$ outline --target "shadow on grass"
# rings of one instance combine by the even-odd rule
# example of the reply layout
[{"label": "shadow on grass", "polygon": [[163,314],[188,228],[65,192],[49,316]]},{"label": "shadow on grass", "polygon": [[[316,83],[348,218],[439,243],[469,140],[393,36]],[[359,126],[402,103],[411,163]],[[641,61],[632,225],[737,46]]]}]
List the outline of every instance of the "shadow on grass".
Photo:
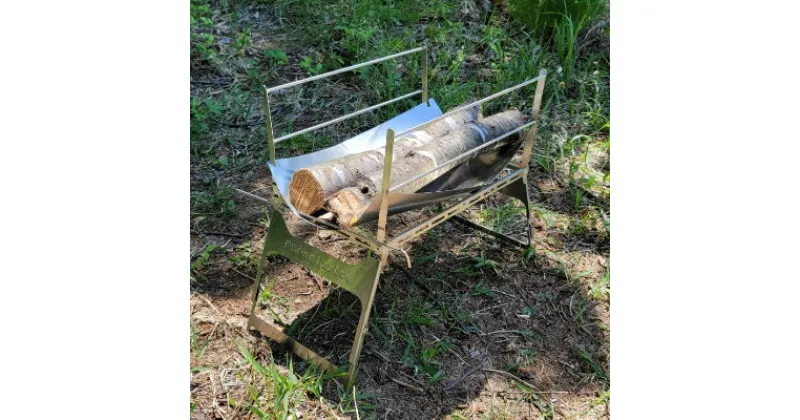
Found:
[{"label": "shadow on grass", "polygon": [[[500,396],[509,402],[503,409],[515,418],[545,416],[559,410],[558,405],[569,405],[570,395],[597,395],[608,389],[608,340],[607,320],[595,310],[596,302],[579,282],[557,270],[534,268],[534,261],[527,261],[518,250],[475,233],[456,223],[446,223],[432,231],[412,248],[413,268],[409,270],[401,259],[394,260],[382,275],[356,381],[361,411],[379,418],[440,418],[457,412],[463,414],[487,412],[490,399]],[[347,365],[360,309],[358,298],[344,291],[335,289],[324,294],[312,293],[317,303],[300,310],[287,329],[290,335],[336,364]],[[283,285],[282,289],[296,294],[284,297],[284,307],[303,301],[301,294],[313,289],[312,276],[294,271],[281,275],[282,282],[300,282],[302,287]],[[339,400],[340,391],[329,381],[325,394],[328,399]],[[283,350],[272,349],[277,363],[286,363]],[[288,266],[276,265],[275,270],[289,270]]]}]

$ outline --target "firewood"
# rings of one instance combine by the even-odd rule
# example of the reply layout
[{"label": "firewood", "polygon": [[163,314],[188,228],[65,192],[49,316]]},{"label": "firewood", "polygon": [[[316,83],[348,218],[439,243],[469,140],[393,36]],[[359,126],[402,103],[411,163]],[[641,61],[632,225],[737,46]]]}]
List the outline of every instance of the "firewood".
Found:
[{"label": "firewood", "polygon": [[[517,110],[509,110],[480,120],[453,131],[433,142],[428,143],[404,154],[399,154],[392,167],[390,183],[390,188],[405,182],[414,177],[501,135],[521,126],[524,122],[522,113]],[[335,214],[340,225],[345,226],[352,226],[368,206],[373,197],[380,191],[383,175],[383,167],[361,174],[356,186],[344,188],[331,196],[327,201],[327,208]],[[453,167],[456,163],[441,168],[400,187],[394,192],[409,193],[417,191]]]},{"label": "firewood", "polygon": [[[356,185],[361,174],[367,173],[382,168],[384,164],[385,148],[381,148],[354,154],[296,171],[290,182],[289,189],[290,201],[299,211],[310,214],[322,208],[326,200],[333,194],[344,188]],[[433,140],[446,135],[449,131],[460,128],[466,124],[477,120],[480,115],[478,106],[462,111],[400,138],[395,141],[393,158],[404,155],[414,149],[424,146]]]}]

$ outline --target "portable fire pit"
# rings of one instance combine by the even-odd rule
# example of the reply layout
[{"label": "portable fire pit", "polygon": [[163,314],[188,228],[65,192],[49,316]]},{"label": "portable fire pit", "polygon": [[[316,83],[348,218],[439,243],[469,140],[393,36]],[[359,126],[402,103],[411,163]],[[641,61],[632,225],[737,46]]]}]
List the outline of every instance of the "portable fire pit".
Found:
[{"label": "portable fire pit", "polygon": [[[248,326],[280,343],[286,344],[295,354],[330,371],[338,369],[335,365],[258,316],[256,310],[266,271],[266,255],[271,252],[281,255],[357,296],[361,304],[360,316],[349,358],[348,387],[353,384],[380,276],[392,251],[403,254],[410,269],[411,261],[405,249],[411,242],[439,224],[452,219],[519,246],[531,246],[530,209],[527,174],[546,74],[544,69],[535,77],[474,102],[443,114],[433,97],[429,99],[427,79],[427,47],[420,47],[271,88],[264,87],[264,107],[269,154],[268,166],[273,180],[273,209],[253,292],[253,300]],[[316,125],[275,138],[268,94],[414,53],[422,53],[421,89]],[[395,140],[466,109],[479,105],[534,83],[538,82],[533,99],[530,122],[486,142],[398,185],[390,188]],[[302,168],[385,146],[382,185],[366,209],[351,225],[356,226],[377,220],[377,230],[374,236],[340,226],[316,216],[298,211],[289,198],[289,184],[295,171]],[[276,159],[274,144],[420,94],[423,102],[382,124],[332,147],[295,157]],[[496,192],[518,199],[525,205],[527,241],[523,242],[464,219],[457,215]],[[372,251],[360,264],[349,264],[293,236],[289,231],[280,210],[282,206],[303,220],[320,228],[329,229],[343,235],[359,246]],[[391,215],[433,205],[444,206],[442,211],[390,238],[387,234],[387,225],[392,219]],[[443,168],[450,168],[415,193],[396,192],[400,187]],[[511,164],[512,159],[521,147],[521,159],[515,164]],[[239,190],[249,197],[269,202],[264,198]]]}]

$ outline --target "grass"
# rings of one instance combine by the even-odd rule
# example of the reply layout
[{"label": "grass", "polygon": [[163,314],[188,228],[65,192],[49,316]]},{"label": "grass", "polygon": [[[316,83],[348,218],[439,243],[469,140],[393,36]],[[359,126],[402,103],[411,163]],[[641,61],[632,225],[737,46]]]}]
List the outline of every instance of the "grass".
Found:
[{"label": "grass", "polygon": [[401,333],[401,337],[405,342],[405,347],[402,354],[402,360],[404,365],[411,369],[414,377],[419,378],[430,384],[434,383],[442,379],[445,373],[442,369],[442,362],[437,359],[449,348],[449,344],[441,341],[429,342],[422,340],[417,340],[413,335]]},{"label": "grass", "polygon": [[591,296],[595,299],[600,300],[608,300],[610,295],[610,266],[597,281],[591,283],[589,287],[589,292]]},{"label": "grass", "polygon": [[[487,253],[483,245],[467,241],[455,254],[461,265],[443,268],[441,262],[450,258],[446,249],[430,249],[414,256],[414,272],[430,289],[424,297],[420,288],[397,289],[381,283],[382,291],[407,297],[394,302],[385,315],[376,313],[370,323],[370,341],[417,381],[430,387],[450,379],[445,356],[460,346],[458,339],[490,333],[472,305],[496,305],[509,297],[497,292],[496,281],[526,263],[585,286],[588,298],[606,306],[610,295],[610,271],[585,276],[566,246],[577,243],[608,243],[610,226],[610,168],[606,158],[610,145],[608,50],[600,39],[607,35],[607,1],[523,0],[491,2],[491,9],[464,13],[464,1],[272,0],[219,1],[192,0],[190,4],[190,64],[192,81],[190,98],[191,216],[193,231],[252,231],[260,227],[259,215],[246,218],[233,189],[252,186],[265,179],[266,148],[261,85],[276,85],[427,44],[430,94],[445,110],[535,77],[542,67],[549,71],[531,166],[531,185],[538,195],[532,206],[533,218],[541,227],[536,246],[520,254]],[[315,82],[270,96],[277,136],[303,128],[420,88],[421,55],[415,54],[321,82]],[[328,377],[311,369],[300,369],[288,357],[284,365],[240,351],[250,367],[247,398],[229,403],[259,418],[292,418],[297,406],[323,400],[320,386]],[[297,155],[331,145],[374,126],[417,103],[414,99],[405,101],[276,145],[278,157]],[[193,273],[203,274],[215,263],[254,276],[259,253],[255,245],[234,243],[222,253],[208,245],[190,264]],[[486,205],[479,216],[488,228],[513,231],[524,217],[524,208],[515,203]],[[330,405],[337,413],[366,418],[375,412],[379,400],[375,395],[340,393]],[[510,316],[529,321],[546,317],[548,309],[560,301],[545,290],[534,300],[509,309]],[[512,107],[529,110],[533,87],[485,104],[484,115]],[[577,354],[591,378],[607,383],[607,373],[593,355]],[[320,310],[316,317],[356,318],[358,305],[340,308],[331,303]],[[508,366],[521,366],[538,356],[527,341]],[[193,360],[202,359],[209,346],[192,327]],[[589,319],[586,302],[577,300],[571,318]],[[267,286],[261,301],[283,304]],[[544,418],[553,418],[553,407],[542,404],[539,408]],[[508,417],[502,405],[491,409],[498,418]],[[435,241],[444,235],[435,228],[426,238]],[[608,403],[605,394],[597,397],[599,404]]]},{"label": "grass", "polygon": [[196,326],[192,322],[191,329],[191,349],[192,359],[199,360],[203,358],[209,345],[209,341],[207,339],[202,343]]},{"label": "grass", "polygon": [[342,377],[344,372],[326,373],[321,373],[312,367],[306,370],[302,375],[298,375],[294,370],[292,359],[287,357],[288,362],[287,371],[282,373],[273,360],[266,366],[256,359],[246,347],[239,343],[239,351],[250,366],[256,379],[248,390],[248,399],[235,405],[242,404],[246,410],[259,418],[266,419],[296,419],[295,409],[307,395],[319,399],[321,395],[324,381],[329,379]]},{"label": "grass", "polygon": [[608,373],[599,363],[595,361],[592,355],[586,349],[581,347],[582,348],[578,348],[578,353],[580,357],[590,369],[592,375],[600,379],[604,382],[604,386],[607,387],[607,383],[609,378]]},{"label": "grass", "polygon": [[190,265],[192,271],[198,270],[202,268],[206,264],[207,264],[210,259],[212,254],[219,246],[213,244],[209,244],[204,247],[200,254],[194,262]]},{"label": "grass", "polygon": [[569,80],[576,61],[576,43],[578,34],[589,25],[603,16],[608,5],[607,1],[603,0],[510,0],[511,13],[529,29],[533,32],[534,36],[545,42],[551,40],[561,62],[565,80]]},{"label": "grass", "polygon": [[481,209],[479,216],[483,224],[490,229],[503,232],[516,223],[521,222],[520,217],[524,222],[525,211],[525,207],[517,202],[509,202],[502,205],[488,205]]}]

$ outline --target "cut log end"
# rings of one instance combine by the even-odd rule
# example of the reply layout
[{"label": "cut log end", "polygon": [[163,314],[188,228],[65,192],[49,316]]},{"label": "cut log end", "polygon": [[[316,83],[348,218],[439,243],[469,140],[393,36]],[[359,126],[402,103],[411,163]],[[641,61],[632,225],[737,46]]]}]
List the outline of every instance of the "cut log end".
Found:
[{"label": "cut log end", "polygon": [[353,226],[360,212],[365,206],[369,204],[369,198],[357,188],[350,187],[341,190],[333,195],[328,199],[327,204],[331,211],[336,214],[338,223],[343,227],[349,227]]},{"label": "cut log end", "polygon": [[311,171],[304,169],[300,169],[295,173],[290,182],[289,187],[289,194],[292,203],[298,211],[308,214],[310,214],[322,208],[325,199],[322,187]]}]

